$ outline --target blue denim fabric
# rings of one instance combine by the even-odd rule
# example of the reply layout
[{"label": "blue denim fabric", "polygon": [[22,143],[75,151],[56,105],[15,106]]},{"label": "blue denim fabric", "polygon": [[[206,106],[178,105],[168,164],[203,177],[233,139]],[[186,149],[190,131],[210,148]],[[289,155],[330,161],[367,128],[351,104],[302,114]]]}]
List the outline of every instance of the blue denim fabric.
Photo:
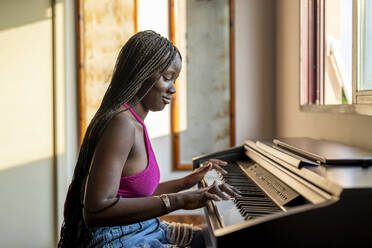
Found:
[{"label": "blue denim fabric", "polygon": [[152,219],[137,223],[128,225],[107,227],[93,228],[91,230],[93,237],[88,246],[88,247],[103,248],[131,247],[152,248],[165,248],[172,247],[172,245],[168,243],[169,231],[169,225],[166,223],[160,223],[159,218],[154,218]]}]

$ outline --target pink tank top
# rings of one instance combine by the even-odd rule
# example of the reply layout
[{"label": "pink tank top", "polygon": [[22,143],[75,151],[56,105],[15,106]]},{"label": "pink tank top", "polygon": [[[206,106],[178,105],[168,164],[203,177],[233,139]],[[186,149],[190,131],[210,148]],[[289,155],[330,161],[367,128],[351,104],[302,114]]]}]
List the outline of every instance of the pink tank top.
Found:
[{"label": "pink tank top", "polygon": [[148,135],[145,125],[136,113],[126,104],[123,105],[129,109],[132,114],[143,127],[144,136],[144,140],[147,154],[148,162],[147,166],[145,170],[134,175],[120,178],[120,184],[117,196],[125,197],[130,198],[151,196],[159,184],[160,177],[160,173],[159,169]]}]

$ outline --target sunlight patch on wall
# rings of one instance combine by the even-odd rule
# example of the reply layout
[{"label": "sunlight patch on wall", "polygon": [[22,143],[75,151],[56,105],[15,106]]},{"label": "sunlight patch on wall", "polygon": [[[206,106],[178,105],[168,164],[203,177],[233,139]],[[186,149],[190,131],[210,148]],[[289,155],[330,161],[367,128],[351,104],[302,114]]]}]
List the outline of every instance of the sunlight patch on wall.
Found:
[{"label": "sunlight patch on wall", "polygon": [[53,129],[52,70],[52,31],[50,18],[43,16],[41,20],[33,22],[29,24],[15,25],[6,29],[0,30],[0,81],[0,112],[2,116],[2,120],[0,123],[0,170],[33,161],[52,156],[53,152]]}]

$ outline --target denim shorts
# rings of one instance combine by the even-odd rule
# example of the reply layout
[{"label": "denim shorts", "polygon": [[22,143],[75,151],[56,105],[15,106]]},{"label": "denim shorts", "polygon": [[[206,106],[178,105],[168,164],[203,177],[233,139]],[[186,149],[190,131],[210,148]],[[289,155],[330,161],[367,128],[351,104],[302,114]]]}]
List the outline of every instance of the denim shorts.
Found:
[{"label": "denim shorts", "polygon": [[112,248],[124,247],[149,248],[158,248],[162,247],[167,248],[174,247],[173,245],[168,243],[169,239],[169,224],[166,222],[160,222],[159,218],[154,218],[145,221],[133,224],[128,225],[116,226],[93,228],[91,230],[93,237],[89,243],[87,247]]}]

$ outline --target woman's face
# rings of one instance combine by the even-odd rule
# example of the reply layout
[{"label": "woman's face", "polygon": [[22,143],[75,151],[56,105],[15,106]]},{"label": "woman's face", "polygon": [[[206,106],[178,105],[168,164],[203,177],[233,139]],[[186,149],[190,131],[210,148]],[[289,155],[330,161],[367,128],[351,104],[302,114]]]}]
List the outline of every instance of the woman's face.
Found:
[{"label": "woman's face", "polygon": [[144,107],[148,110],[155,111],[159,111],[163,110],[165,106],[171,102],[173,93],[176,93],[175,85],[175,81],[178,77],[181,70],[182,64],[181,59],[178,52],[168,68],[162,73],[157,75],[157,80],[153,87],[150,90],[146,96],[141,101]]}]

